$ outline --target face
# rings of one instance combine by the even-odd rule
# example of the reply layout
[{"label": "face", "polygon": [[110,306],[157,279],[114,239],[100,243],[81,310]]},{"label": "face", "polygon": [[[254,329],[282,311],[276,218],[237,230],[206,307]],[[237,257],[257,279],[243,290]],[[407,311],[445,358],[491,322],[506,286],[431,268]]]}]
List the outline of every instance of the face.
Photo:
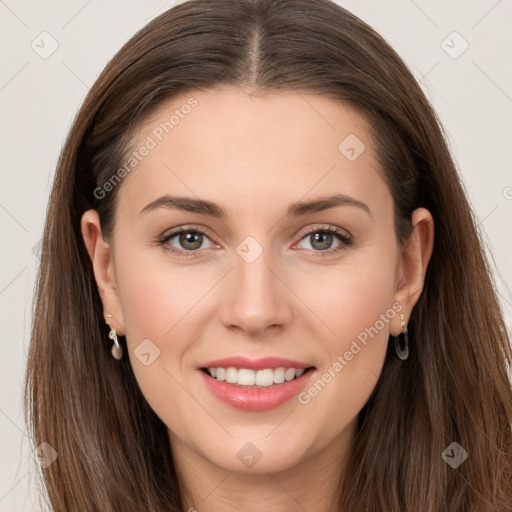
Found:
[{"label": "face", "polygon": [[[254,96],[239,89],[225,88],[182,95],[167,102],[142,125],[133,147],[138,150],[137,165],[125,175],[118,191],[113,238],[107,244],[98,237],[94,243],[87,227],[98,222],[90,211],[83,219],[83,232],[89,248],[96,244],[95,273],[110,325],[125,335],[135,376],[148,403],[167,426],[173,446],[184,446],[198,457],[226,470],[242,472],[273,472],[288,469],[352,436],[359,413],[374,389],[383,366],[389,334],[401,332],[399,313],[408,318],[423,271],[408,262],[421,260],[421,249],[405,257],[394,235],[392,197],[382,175],[365,120],[348,106],[323,97],[292,92]],[[206,367],[232,368],[213,371],[224,383],[204,373]],[[164,196],[190,198],[190,202],[165,200]],[[338,201],[314,203],[338,194]]]}]

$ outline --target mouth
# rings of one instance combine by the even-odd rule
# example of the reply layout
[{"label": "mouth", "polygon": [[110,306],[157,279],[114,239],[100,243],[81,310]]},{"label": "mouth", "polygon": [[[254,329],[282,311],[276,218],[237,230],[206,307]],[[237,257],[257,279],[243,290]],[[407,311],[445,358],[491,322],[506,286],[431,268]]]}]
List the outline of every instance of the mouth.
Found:
[{"label": "mouth", "polygon": [[270,356],[256,359],[240,355],[203,362],[197,369],[203,383],[212,395],[229,406],[248,411],[264,411],[278,407],[300,393],[313,379],[317,372],[317,368],[309,363],[286,358]]}]

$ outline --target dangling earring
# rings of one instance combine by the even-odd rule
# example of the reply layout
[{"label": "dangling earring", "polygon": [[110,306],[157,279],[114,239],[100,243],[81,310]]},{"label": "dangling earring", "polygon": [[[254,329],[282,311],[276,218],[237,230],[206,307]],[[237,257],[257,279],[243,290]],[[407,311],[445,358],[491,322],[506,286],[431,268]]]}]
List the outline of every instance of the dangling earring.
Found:
[{"label": "dangling earring", "polygon": [[[111,349],[112,356],[117,360],[121,359],[123,355],[123,351],[119,343],[117,336],[116,330],[112,327],[108,336],[108,337],[114,341],[114,344]],[[110,314],[107,315],[110,319],[113,316]]]},{"label": "dangling earring", "polygon": [[395,350],[398,357],[402,360],[407,360],[409,355],[409,349],[408,330],[404,319],[404,315],[400,313],[401,321],[401,326],[403,330],[404,338],[404,347],[403,349],[400,347],[399,336],[394,336],[395,340]]}]

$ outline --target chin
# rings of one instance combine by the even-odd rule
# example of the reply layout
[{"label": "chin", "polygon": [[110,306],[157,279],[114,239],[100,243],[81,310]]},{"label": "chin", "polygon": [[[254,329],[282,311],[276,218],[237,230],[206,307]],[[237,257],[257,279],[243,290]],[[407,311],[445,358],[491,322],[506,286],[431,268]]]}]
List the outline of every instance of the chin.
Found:
[{"label": "chin", "polygon": [[276,439],[274,444],[267,439],[248,441],[249,437],[244,436],[244,440],[237,440],[230,446],[217,453],[208,454],[208,457],[213,464],[223,469],[239,473],[250,474],[257,474],[274,473],[287,470],[297,465],[300,461],[303,454],[303,450],[299,450],[291,444],[283,439]]}]

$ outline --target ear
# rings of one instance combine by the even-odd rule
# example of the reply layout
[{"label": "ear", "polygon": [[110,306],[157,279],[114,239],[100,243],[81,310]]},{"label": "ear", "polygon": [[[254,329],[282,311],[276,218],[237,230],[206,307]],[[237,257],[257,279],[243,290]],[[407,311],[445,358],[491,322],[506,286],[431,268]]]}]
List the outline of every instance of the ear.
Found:
[{"label": "ear", "polygon": [[[398,273],[397,286],[394,296],[394,301],[400,303],[403,307],[401,312],[407,325],[412,309],[419,299],[423,288],[426,271],[432,254],[434,239],[434,223],[431,213],[424,208],[417,208],[412,215],[412,231],[410,237],[400,248],[400,257]],[[400,334],[403,330],[400,324],[400,319],[397,314],[390,326],[390,332],[394,335]]]},{"label": "ear", "polygon": [[[97,286],[104,308],[104,312],[105,322],[115,329],[118,335],[124,335],[124,323],[119,295],[115,279],[114,261],[112,250],[109,244],[104,241],[101,231],[101,227],[98,212],[95,210],[88,210],[83,215],[81,219],[81,231],[89,256],[91,260]],[[112,317],[106,315],[110,313]]]}]

